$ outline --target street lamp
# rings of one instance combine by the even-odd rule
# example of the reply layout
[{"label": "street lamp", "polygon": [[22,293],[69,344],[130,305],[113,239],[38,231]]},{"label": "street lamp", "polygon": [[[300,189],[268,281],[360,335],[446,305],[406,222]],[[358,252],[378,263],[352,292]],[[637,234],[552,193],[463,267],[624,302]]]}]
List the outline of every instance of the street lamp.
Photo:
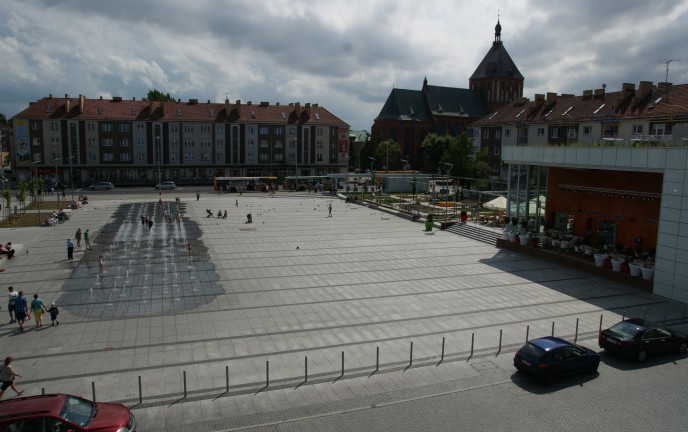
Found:
[{"label": "street lamp", "polygon": [[74,195],[73,176],[73,165],[72,163],[74,156],[69,156],[68,159],[69,159],[70,167],[70,181],[71,195],[72,203],[74,200]]},{"label": "street lamp", "polygon": [[405,184],[405,176],[406,164],[408,164],[408,160],[406,159],[401,159],[400,162],[402,162],[402,185],[399,189],[400,190],[399,194],[400,202],[401,200],[402,190],[402,186],[406,185]]},{"label": "street lamp", "polygon": [[[59,181],[56,184],[57,192],[56,190],[57,196],[57,204],[58,212],[60,209],[60,196],[59,185]],[[56,158],[52,160],[55,164],[55,177],[59,179],[58,172],[57,161],[61,160],[61,158]]]},{"label": "street lamp", "polygon": [[162,194],[162,190],[161,169],[161,152],[160,137],[159,135],[155,137],[156,141],[157,151],[158,173],[158,181],[159,195],[161,198]]},{"label": "street lamp", "polygon": [[[41,225],[40,206],[40,201],[38,196],[39,192],[38,185],[38,168],[36,165],[35,170],[35,180],[36,200],[38,212],[38,218],[39,226]],[[35,165],[41,163],[41,161],[36,161],[29,164],[31,165]]]},{"label": "street lamp", "polygon": [[348,155],[345,156],[347,163],[345,181],[345,190],[348,194],[349,190],[348,176],[349,174],[349,162],[351,157]]},{"label": "street lamp", "polygon": [[298,137],[294,138],[295,152],[295,170],[294,191],[298,191],[298,157],[299,153],[298,148]]},{"label": "street lamp", "polygon": [[371,183],[371,190],[374,191],[374,179],[373,166],[376,160],[375,158],[371,157],[369,157],[370,162],[371,161],[370,165]]},{"label": "street lamp", "polygon": [[450,163],[444,163],[445,166],[448,167],[445,177],[445,222],[447,218],[447,206],[449,190],[449,184],[448,180],[449,174],[451,171],[454,165]]}]

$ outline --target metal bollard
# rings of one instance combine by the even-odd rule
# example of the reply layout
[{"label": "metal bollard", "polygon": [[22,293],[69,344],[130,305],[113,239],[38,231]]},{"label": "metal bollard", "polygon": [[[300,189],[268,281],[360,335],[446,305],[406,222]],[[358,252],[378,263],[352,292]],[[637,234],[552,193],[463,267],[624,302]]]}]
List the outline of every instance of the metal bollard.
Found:
[{"label": "metal bollard", "polygon": [[442,338],[442,342],[441,357],[440,362],[442,362],[444,358],[445,350],[445,337]]},{"label": "metal bollard", "polygon": [[623,311],[622,316],[622,321],[625,321],[626,311]]},{"label": "metal bollard", "polygon": [[344,376],[345,368],[345,356],[344,351],[342,351],[341,356],[341,374],[342,378]]},{"label": "metal bollard", "polygon": [[375,371],[378,371],[379,369],[379,346],[377,346],[376,349],[376,366]]},{"label": "metal bollard", "polygon": [[141,376],[138,376],[138,380],[139,398],[139,404],[143,403],[142,402],[142,383]]},{"label": "metal bollard", "polygon": [[45,388],[41,388],[41,394],[44,395],[45,395]]},{"label": "metal bollard", "polygon": [[226,392],[229,392],[229,368],[227,364],[226,369]]},{"label": "metal bollard", "polygon": [[603,331],[602,330],[603,320],[603,316],[601,313],[600,317],[599,328],[599,332]]},{"label": "metal bollard", "polygon": [[270,360],[266,361],[266,387],[270,386],[269,385],[269,361]]},{"label": "metal bollard", "polygon": [[308,380],[308,358],[309,357],[305,356],[305,377],[304,382],[307,382]]},{"label": "metal bollard", "polygon": [[575,342],[577,342],[578,333],[579,325],[579,318],[576,318],[575,334],[574,341]]},{"label": "metal bollard", "polygon": [[474,349],[474,333],[472,333],[471,342],[470,357],[474,356],[473,355]]},{"label": "metal bollard", "polygon": [[411,341],[410,344],[410,354],[409,367],[411,367],[413,360],[413,341]]},{"label": "metal bollard", "polygon": [[183,371],[183,390],[184,398],[188,397],[187,396],[187,386],[186,375],[186,371]]},{"label": "metal bollard", "polygon": [[526,342],[528,342],[529,338],[529,325],[527,325],[526,334]]},{"label": "metal bollard", "polygon": [[555,323],[553,320],[551,328],[551,336],[554,336],[555,327]]},{"label": "metal bollard", "polygon": [[96,395],[95,384],[92,380],[92,401],[95,402],[96,402]]},{"label": "metal bollard", "polygon": [[501,328],[499,332],[499,337],[498,354],[500,353],[502,348],[502,343],[503,331]]}]

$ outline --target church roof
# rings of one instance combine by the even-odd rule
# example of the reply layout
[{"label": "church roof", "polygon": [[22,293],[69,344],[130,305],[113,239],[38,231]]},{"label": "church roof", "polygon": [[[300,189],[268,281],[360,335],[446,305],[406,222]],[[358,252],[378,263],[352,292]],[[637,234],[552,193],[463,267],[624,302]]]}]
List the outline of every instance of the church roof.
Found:
[{"label": "church roof", "polygon": [[393,89],[391,92],[380,113],[375,120],[406,120],[429,121],[433,119],[427,109],[422,91],[402,89]]},{"label": "church roof", "polygon": [[524,78],[511,58],[501,41],[501,25],[498,20],[495,30],[495,40],[492,46],[470,78],[472,80],[495,77],[500,77],[517,78],[523,80]]},{"label": "church roof", "polygon": [[487,111],[482,95],[479,91],[466,89],[436,86],[427,85],[427,97],[429,105],[433,115],[452,115],[466,117],[481,117],[485,115]]}]

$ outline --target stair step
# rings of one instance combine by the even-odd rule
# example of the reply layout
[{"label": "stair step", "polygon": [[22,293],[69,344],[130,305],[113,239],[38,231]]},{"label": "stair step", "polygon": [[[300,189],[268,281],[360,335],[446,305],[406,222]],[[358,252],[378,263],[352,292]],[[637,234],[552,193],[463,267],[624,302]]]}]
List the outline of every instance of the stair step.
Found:
[{"label": "stair step", "polygon": [[480,228],[466,224],[456,224],[447,229],[447,231],[475,240],[492,245],[496,245],[496,240],[501,237],[501,233]]}]

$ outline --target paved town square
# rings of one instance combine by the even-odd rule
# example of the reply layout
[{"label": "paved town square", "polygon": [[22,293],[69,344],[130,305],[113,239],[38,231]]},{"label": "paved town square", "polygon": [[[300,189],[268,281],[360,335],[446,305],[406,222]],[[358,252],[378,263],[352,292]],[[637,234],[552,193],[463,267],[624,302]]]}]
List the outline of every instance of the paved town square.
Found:
[{"label": "paved town square", "polygon": [[[527,339],[554,334],[597,350],[597,331],[631,315],[686,328],[685,305],[584,273],[443,231],[426,232],[422,224],[326,195],[297,192],[219,194],[205,187],[197,201],[195,188],[164,191],[161,204],[156,191],[131,189],[90,193],[90,203],[73,212],[69,220],[53,227],[2,229],[3,241],[19,245],[16,259],[2,262],[1,284],[58,304],[61,325],[36,329],[32,320],[23,333],[10,320],[3,300],[0,333],[3,356],[13,355],[15,368],[24,376],[16,382],[29,395],[61,391],[103,401],[118,401],[132,408],[141,431],[300,430],[459,430],[459,424],[474,430],[541,430],[556,424],[556,430],[579,430],[604,426],[613,430],[686,430],[688,360],[681,356],[653,359],[641,366],[604,355],[598,374],[563,380],[547,388],[514,373],[513,354]],[[67,260],[66,242],[78,228],[90,229],[92,249],[77,248],[74,261]]]}]

